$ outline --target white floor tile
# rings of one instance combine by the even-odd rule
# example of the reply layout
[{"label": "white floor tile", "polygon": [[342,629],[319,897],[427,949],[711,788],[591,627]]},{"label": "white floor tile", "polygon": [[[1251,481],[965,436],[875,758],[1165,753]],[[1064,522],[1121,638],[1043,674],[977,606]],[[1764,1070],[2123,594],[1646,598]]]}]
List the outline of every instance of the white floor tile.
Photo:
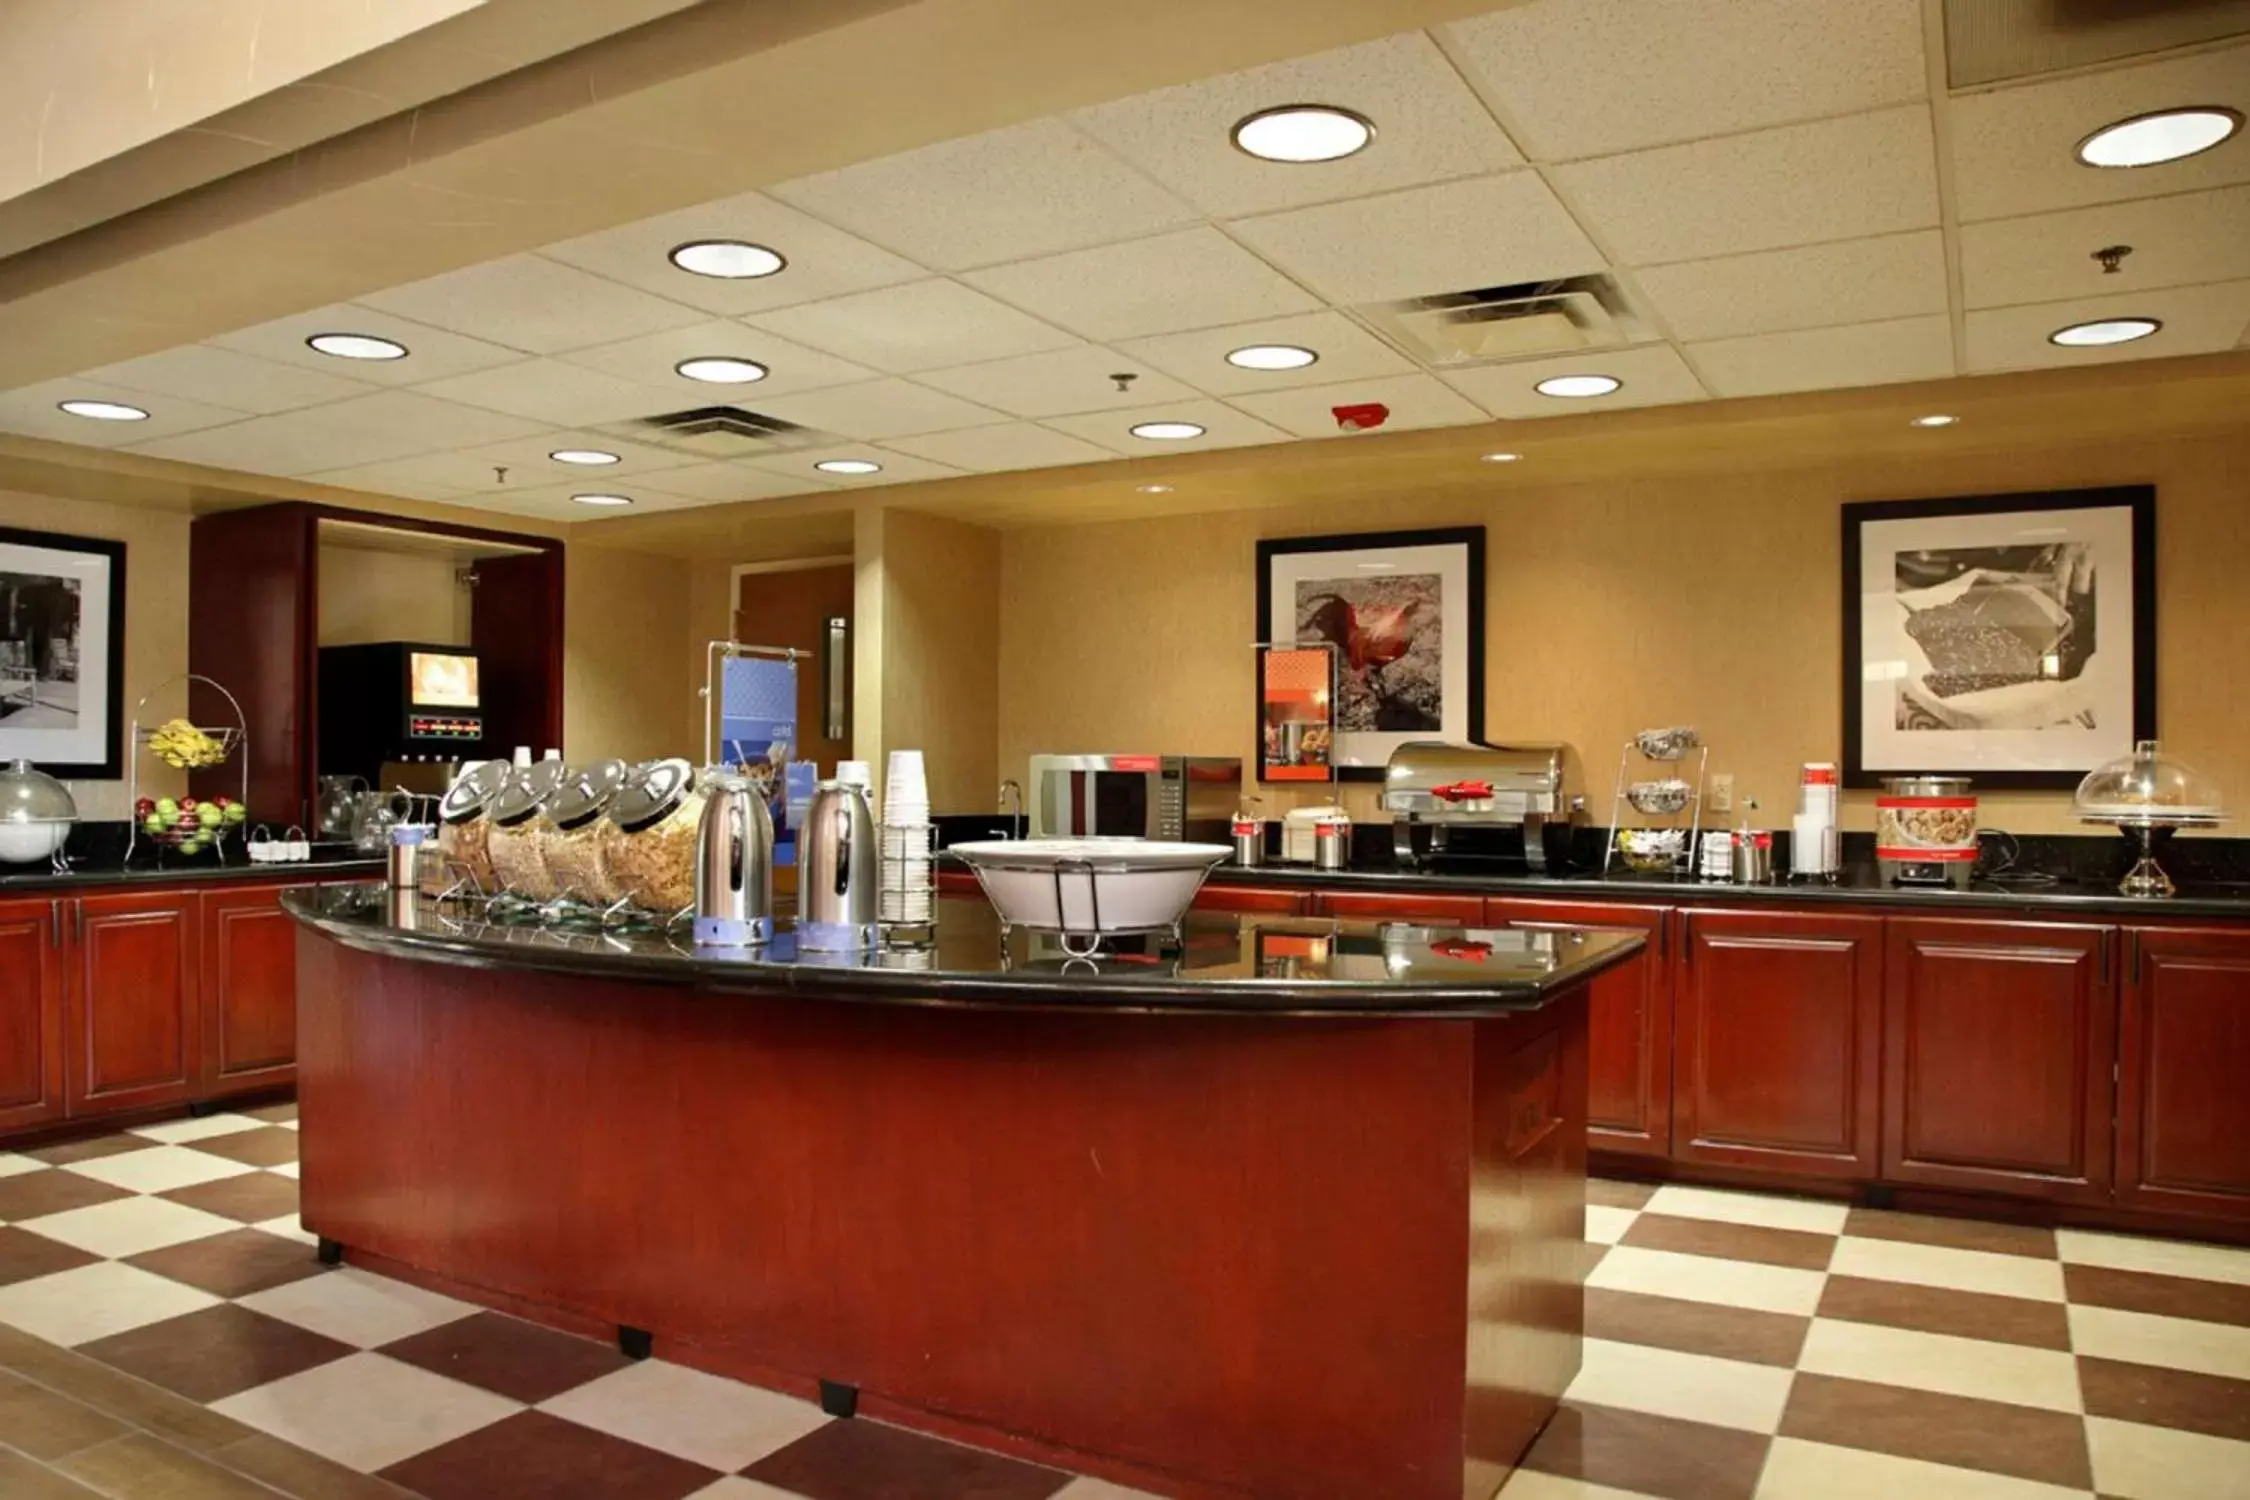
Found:
[{"label": "white floor tile", "polygon": [[137,1193],[157,1193],[246,1174],[255,1169],[243,1163],[176,1145],[157,1145],[152,1147],[68,1165],[63,1169]]},{"label": "white floor tile", "polygon": [[116,1262],[104,1262],[0,1287],[0,1322],[57,1344],[73,1346],[216,1305],[220,1299],[177,1282]]},{"label": "white floor tile", "polygon": [[2250,1444],[2182,1430],[2092,1417],[2086,1423],[2095,1485],[2103,1495],[2133,1500],[2250,1500]]},{"label": "white floor tile", "polygon": [[2075,1360],[2071,1353],[1819,1317],[1812,1324],[1797,1367],[1805,1372],[2076,1413],[2084,1410]]},{"label": "white floor tile", "polygon": [[2101,1307],[2072,1305],[2067,1312],[2074,1352],[2084,1355],[2195,1372],[2250,1381],[2250,1328]]},{"label": "white floor tile", "polygon": [[1585,1239],[1590,1243],[1612,1245],[1617,1243],[1638,1216],[1637,1211],[1596,1204],[1587,1204]]},{"label": "white floor tile", "polygon": [[371,1472],[472,1432],[523,1409],[519,1403],[375,1354],[363,1352],[212,1403],[213,1410],[362,1472]]},{"label": "white floor tile", "polygon": [[[726,1476],[688,1496],[685,1500],[803,1500],[798,1494],[738,1476]],[[1070,1494],[1067,1487],[1054,1500],[1061,1500]]]},{"label": "white floor tile", "polygon": [[1621,1245],[1611,1247],[1587,1278],[1587,1286],[1611,1290],[1630,1291],[1781,1313],[1809,1315],[1817,1308],[1826,1280],[1826,1273]]},{"label": "white floor tile", "polygon": [[1659,1187],[1643,1211],[1756,1226],[1824,1233],[1841,1233],[1850,1209],[1844,1204],[1671,1184]]},{"label": "white floor tile", "polygon": [[1518,1469],[1500,1491],[1497,1500],[1661,1500],[1644,1492],[1630,1491],[1527,1469]]},{"label": "white floor tile", "polygon": [[292,1161],[268,1169],[277,1175],[294,1180],[300,1179],[300,1162]]},{"label": "white floor tile", "polygon": [[1794,1375],[1783,1368],[1591,1338],[1584,1340],[1582,1368],[1564,1396],[1567,1401],[1645,1412],[1685,1420],[1770,1434],[1777,1431]]},{"label": "white floor tile", "polygon": [[245,1115],[222,1113],[200,1118],[185,1118],[134,1128],[129,1133],[156,1142],[175,1145],[260,1128],[264,1122]]},{"label": "white floor tile", "polygon": [[317,1244],[318,1237],[303,1228],[300,1217],[295,1213],[252,1224],[252,1228],[306,1244]]},{"label": "white floor tile", "polygon": [[1072,1481],[1054,1494],[1050,1500],[1160,1500],[1150,1492],[1130,1488],[1092,1477],[1080,1477]]},{"label": "white floor tile", "polygon": [[228,1232],[240,1227],[235,1221],[161,1198],[145,1196],[121,1199],[18,1222],[18,1227],[105,1258],[118,1259]]},{"label": "white floor tile", "polygon": [[328,1274],[307,1278],[238,1299],[239,1305],[366,1349],[456,1320],[477,1311],[473,1305],[398,1281],[348,1267]]},{"label": "white floor tile", "polygon": [[47,1163],[22,1155],[0,1151],[0,1179],[41,1170],[53,1170]]},{"label": "white floor tile", "polygon": [[659,1360],[647,1360],[589,1383],[539,1405],[542,1411],[724,1471],[738,1470],[823,1426],[829,1419],[812,1403]]},{"label": "white floor tile", "polygon": [[1848,1236],[1841,1237],[1829,1269],[1834,1274],[2054,1302],[2065,1301],[2062,1267],[2058,1262],[2022,1256]]},{"label": "white floor tile", "polygon": [[300,1130],[300,1121],[296,1119],[291,1119],[286,1121],[276,1122],[280,1128],[292,1131]]},{"label": "white floor tile", "polygon": [[1929,1500],[2083,1500],[2087,1492],[2008,1476],[1875,1452],[1783,1437],[1769,1451],[1755,1500],[1898,1500],[1902,1497],[1925,1497]]},{"label": "white floor tile", "polygon": [[2250,1285],[2250,1249],[2231,1248],[2192,1242],[2059,1228],[2056,1233],[2059,1256],[2062,1262]]}]

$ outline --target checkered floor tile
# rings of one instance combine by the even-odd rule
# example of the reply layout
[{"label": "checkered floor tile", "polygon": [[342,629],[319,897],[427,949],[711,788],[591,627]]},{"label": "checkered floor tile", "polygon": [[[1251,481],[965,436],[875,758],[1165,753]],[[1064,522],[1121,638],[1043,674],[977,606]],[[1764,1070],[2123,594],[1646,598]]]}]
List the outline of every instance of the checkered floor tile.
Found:
[{"label": "checkered floor tile", "polygon": [[[280,1105],[0,1156],[0,1495],[281,1494],[328,1500],[547,1500],[889,1500],[1130,1500],[1137,1492],[866,1421],[832,1422],[810,1403],[550,1330],[356,1269],[319,1267],[297,1222],[295,1111]],[[1940,1500],[2250,1500],[2250,1251],[2163,1240],[1916,1216],[1775,1196],[1597,1181],[1589,1184],[1587,1338],[1583,1371],[1501,1500],[1864,1500],[1911,1495]]]}]

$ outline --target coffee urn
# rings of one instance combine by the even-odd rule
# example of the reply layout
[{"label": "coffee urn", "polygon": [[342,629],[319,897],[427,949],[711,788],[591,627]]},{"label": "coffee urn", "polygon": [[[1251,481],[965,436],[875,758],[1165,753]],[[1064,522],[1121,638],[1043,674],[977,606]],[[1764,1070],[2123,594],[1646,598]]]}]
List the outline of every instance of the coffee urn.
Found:
[{"label": "coffee urn", "polygon": [[766,803],[745,778],[725,775],[706,787],[705,803],[698,822],[693,937],[698,946],[747,947],[765,945],[773,935],[773,897],[774,829]]},{"label": "coffee urn", "polygon": [[797,942],[799,950],[837,952],[866,950],[875,946],[879,877],[873,816],[866,797],[857,785],[834,779],[820,784],[810,805],[799,840],[800,873]]}]

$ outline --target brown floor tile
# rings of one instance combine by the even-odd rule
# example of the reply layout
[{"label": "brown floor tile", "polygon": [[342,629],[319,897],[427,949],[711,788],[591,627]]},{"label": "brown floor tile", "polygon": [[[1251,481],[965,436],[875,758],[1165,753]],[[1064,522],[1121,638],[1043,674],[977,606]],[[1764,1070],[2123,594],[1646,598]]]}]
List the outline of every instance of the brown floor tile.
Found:
[{"label": "brown floor tile", "polygon": [[125,1258],[128,1264],[226,1298],[236,1298],[320,1274],[329,1268],[320,1265],[313,1246],[247,1227]]},{"label": "brown floor tile", "polygon": [[381,1347],[383,1355],[507,1396],[528,1405],[544,1401],[632,1363],[612,1345],[568,1334],[486,1310],[436,1327]]},{"label": "brown floor tile", "polygon": [[1618,1243],[1636,1247],[1819,1271],[1826,1270],[1836,1250],[1836,1236],[1644,1212],[1636,1218]]},{"label": "brown floor tile", "polygon": [[1795,1367],[1812,1319],[1631,1292],[1588,1287],[1584,1294],[1585,1334],[1589,1337],[1784,1367]]},{"label": "brown floor tile", "polygon": [[259,1223],[299,1211],[299,1184],[295,1181],[263,1170],[168,1191],[155,1196],[245,1223]]},{"label": "brown floor tile", "polygon": [[239,1111],[244,1116],[278,1124],[283,1122],[296,1121],[299,1117],[299,1106],[294,1100]]},{"label": "brown floor tile", "polygon": [[1856,1207],[1850,1211],[1843,1234],[1854,1236],[2055,1260],[2059,1251],[2052,1228]]},{"label": "brown floor tile", "polygon": [[20,1454],[0,1447],[0,1495],[10,1500],[105,1500],[98,1493]]},{"label": "brown floor tile", "polygon": [[130,1134],[112,1134],[69,1141],[26,1151],[20,1154],[58,1166],[97,1159],[153,1147],[158,1143]]},{"label": "brown floor tile", "polygon": [[285,1165],[298,1159],[299,1133],[274,1126],[263,1127],[184,1143],[190,1149],[263,1168]]},{"label": "brown floor tile", "polygon": [[1794,1380],[1779,1432],[1785,1436],[1991,1472],[2079,1490],[2091,1489],[2091,1468],[2083,1420],[2076,1414],[1800,1372]]},{"label": "brown floor tile", "polygon": [[26,1230],[13,1227],[0,1227],[0,1287],[92,1263],[101,1258]]},{"label": "brown floor tile", "polygon": [[2185,1430],[2250,1443],[2250,1381],[2080,1355],[2078,1361],[2087,1414]]},{"label": "brown floor tile", "polygon": [[374,1476],[366,1475],[266,1434],[258,1433],[213,1452],[213,1459],[299,1500],[412,1500],[407,1491]]},{"label": "brown floor tile", "polygon": [[196,1452],[206,1452],[253,1435],[254,1429],[179,1395],[157,1387],[74,1350],[61,1348],[9,1327],[0,1327],[0,1363],[63,1395],[99,1410],[102,1414]]},{"label": "brown floor tile", "polygon": [[1757,1486],[1771,1440],[1762,1434],[1607,1407],[1567,1404],[1559,1409],[1522,1461],[1525,1468],[1671,1500],[1750,1500]]},{"label": "brown floor tile", "polygon": [[718,1471],[540,1412],[527,1410],[384,1469],[381,1476],[429,1500],[500,1500],[504,1497],[570,1496],[574,1500],[679,1500],[721,1477]]},{"label": "brown floor tile", "polygon": [[1590,1204],[1637,1210],[1644,1207],[1656,1191],[1655,1184],[1589,1177],[1586,1184],[1586,1200]]},{"label": "brown floor tile", "polygon": [[2078,1264],[2064,1265],[2065,1292],[2070,1302],[2238,1326],[2250,1326],[2250,1286]]},{"label": "brown floor tile", "polygon": [[48,1461],[123,1435],[130,1429],[102,1413],[17,1376],[0,1371],[0,1444]]},{"label": "brown floor tile", "polygon": [[31,1172],[0,1180],[0,1220],[19,1222],[42,1216],[105,1203],[134,1195],[128,1191],[70,1171],[49,1170]]},{"label": "brown floor tile", "polygon": [[1831,1274],[1824,1288],[1818,1316],[2056,1350],[2070,1349],[2066,1308],[2058,1303]]},{"label": "brown floor tile", "polygon": [[292,1324],[226,1303],[83,1344],[79,1353],[197,1402],[210,1402],[327,1363],[355,1352],[354,1348]]},{"label": "brown floor tile", "polygon": [[910,1495],[920,1500],[1046,1500],[1071,1479],[1067,1473],[958,1445],[869,1419],[833,1421],[743,1470],[744,1477],[820,1500],[882,1500]]},{"label": "brown floor tile", "polygon": [[119,1500],[274,1500],[271,1490],[199,1456],[142,1434],[137,1434],[84,1451],[59,1462],[59,1469]]}]

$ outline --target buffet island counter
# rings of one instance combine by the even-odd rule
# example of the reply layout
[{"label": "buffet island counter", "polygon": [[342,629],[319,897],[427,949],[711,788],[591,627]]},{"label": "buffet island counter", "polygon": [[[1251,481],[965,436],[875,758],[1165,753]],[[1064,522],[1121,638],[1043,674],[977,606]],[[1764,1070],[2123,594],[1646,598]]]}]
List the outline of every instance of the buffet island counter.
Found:
[{"label": "buffet island counter", "polygon": [[326,1254],[687,1363],[964,1440],[1175,1495],[1455,1500],[1494,1493],[1578,1369],[1582,1320],[1587,980],[1641,950],[1639,934],[1507,930],[1193,911],[1177,942],[1125,937],[1088,962],[1034,933],[1006,933],[981,898],[941,899],[934,947],[847,955],[694,947],[685,934],[494,925],[465,908],[371,885],[289,892],[297,934],[303,1220]]}]

